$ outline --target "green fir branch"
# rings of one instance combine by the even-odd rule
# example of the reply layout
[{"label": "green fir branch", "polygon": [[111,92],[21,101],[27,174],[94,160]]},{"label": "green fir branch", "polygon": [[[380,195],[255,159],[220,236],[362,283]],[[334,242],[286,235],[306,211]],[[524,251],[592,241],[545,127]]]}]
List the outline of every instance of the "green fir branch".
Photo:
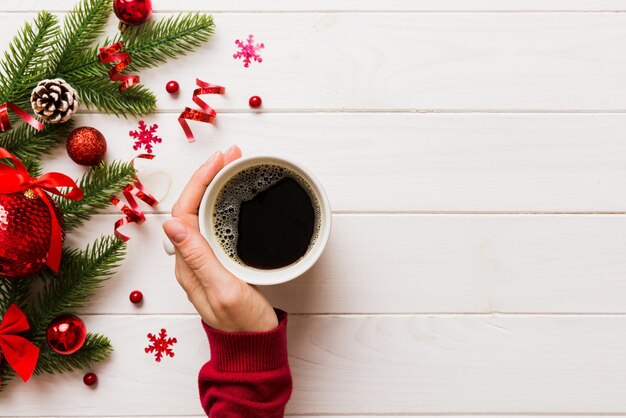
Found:
[{"label": "green fir branch", "polygon": [[76,62],[76,55],[86,49],[90,49],[91,46],[103,32],[112,10],[112,0],[80,0],[71,12],[67,14],[63,22],[63,31],[58,44],[55,72],[60,73],[66,67],[72,67]]},{"label": "green fir branch", "polygon": [[0,277],[0,320],[10,305],[15,303],[22,309],[25,305],[30,293],[30,289],[33,282],[33,277],[29,277],[16,279],[11,279],[4,277]]},{"label": "green fir branch", "polygon": [[63,124],[52,124],[46,125],[42,131],[38,131],[27,124],[21,124],[10,130],[4,137],[0,138],[0,146],[7,149],[16,156],[21,159],[31,158],[32,159],[39,159],[44,155],[50,152],[55,146],[64,141],[73,128],[74,122],[71,120]]},{"label": "green fir branch", "polygon": [[113,350],[110,340],[108,338],[101,335],[89,333],[83,347],[75,353],[68,355],[61,355],[51,350],[46,344],[40,347],[41,349],[40,354],[35,372],[37,374],[50,373],[52,374],[57,373],[70,372],[76,370],[83,370],[91,368],[97,363],[106,359]]},{"label": "green fir branch", "polygon": [[118,193],[121,189],[134,180],[135,176],[135,170],[130,163],[115,162],[102,166],[96,167],[85,173],[78,183],[80,188],[84,191],[84,198],[79,201],[73,201],[66,199],[57,199],[57,202],[63,214],[67,232],[71,231],[80,225],[98,211],[110,205],[109,199],[112,194]]},{"label": "green fir branch", "polygon": [[135,85],[128,88],[120,94],[118,81],[114,83],[109,80],[108,75],[104,74],[96,78],[87,78],[70,76],[65,78],[79,93],[83,105],[90,109],[96,109],[102,112],[124,117],[133,116],[131,117],[143,116],[156,110],[156,98],[154,94],[144,86],[140,85]]},{"label": "green fir branch", "polygon": [[[108,45],[117,41],[122,41],[125,46],[124,50],[131,54],[131,64],[125,69],[130,71],[154,67],[170,58],[176,58],[189,52],[205,43],[214,32],[214,23],[211,15],[195,13],[167,17],[156,21],[151,21],[136,27],[130,27],[121,35],[117,35],[112,39],[106,39],[101,45]],[[83,51],[77,58],[75,66],[65,71],[67,77],[100,77],[107,71],[103,71],[104,67],[97,59],[98,48]]]},{"label": "green fir branch", "polygon": [[213,16],[197,13],[181,14],[146,23],[143,27],[131,27],[118,37],[124,43],[126,50],[131,54],[132,60],[127,70],[136,70],[146,68],[151,68],[166,62],[169,58],[173,59],[191,52],[209,40],[214,31]]},{"label": "green fir branch", "polygon": [[41,290],[35,299],[27,313],[31,321],[31,341],[41,347],[45,342],[45,332],[48,325],[54,318],[61,314],[75,311],[80,308],[84,307],[93,295],[114,272],[124,258],[126,246],[124,242],[112,236],[105,236],[98,239],[84,250],[64,250],[59,272],[56,276],[47,271],[42,273],[45,279]]},{"label": "green fir branch", "polygon": [[59,29],[56,17],[42,10],[38,15],[33,23],[27,23],[14,38],[4,54],[4,58],[0,63],[0,102],[11,101],[23,107],[28,104],[30,92],[41,79],[47,78],[51,69],[48,57],[52,48],[56,43],[59,33]]}]

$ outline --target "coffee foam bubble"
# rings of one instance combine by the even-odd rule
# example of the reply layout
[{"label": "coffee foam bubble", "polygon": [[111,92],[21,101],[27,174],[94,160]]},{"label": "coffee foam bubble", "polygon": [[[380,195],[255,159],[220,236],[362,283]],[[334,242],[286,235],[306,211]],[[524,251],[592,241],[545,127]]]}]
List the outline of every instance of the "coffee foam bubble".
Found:
[{"label": "coffee foam bubble", "polygon": [[275,184],[282,179],[289,177],[297,181],[309,195],[315,212],[315,227],[309,250],[317,240],[321,225],[321,212],[319,200],[309,183],[302,176],[287,168],[272,164],[262,164],[250,167],[236,174],[226,182],[218,194],[214,207],[212,221],[213,232],[225,253],[240,264],[246,266],[239,258],[237,254],[238,224],[239,211],[241,203],[252,199],[257,195]]}]

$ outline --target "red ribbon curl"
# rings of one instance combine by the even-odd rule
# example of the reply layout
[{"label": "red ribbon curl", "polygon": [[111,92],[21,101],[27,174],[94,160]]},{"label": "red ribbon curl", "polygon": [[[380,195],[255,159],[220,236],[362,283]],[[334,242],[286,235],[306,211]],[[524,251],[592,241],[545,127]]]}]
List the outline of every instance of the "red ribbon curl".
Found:
[{"label": "red ribbon curl", "polygon": [[16,304],[12,304],[6,312],[0,323],[0,350],[7,362],[24,381],[28,381],[34,372],[37,362],[39,354],[39,348],[25,338],[15,334],[29,330],[30,328],[27,317]]},{"label": "red ribbon curl", "polygon": [[[54,272],[58,272],[61,259],[62,249],[62,234],[58,219],[52,203],[46,192],[72,200],[79,200],[83,198],[84,193],[71,178],[61,173],[52,172],[43,175],[37,178],[31,177],[26,168],[20,160],[4,148],[0,148],[0,158],[6,158],[11,160],[14,167],[0,161],[0,194],[7,194],[26,191],[30,189],[36,195],[41,198],[46,205],[51,216],[51,236],[49,249],[46,263]],[[68,187],[72,189],[66,193],[61,192],[57,187]]]},{"label": "red ribbon curl", "polygon": [[199,88],[194,90],[192,100],[203,110],[197,110],[186,107],[180,115],[178,119],[179,122],[186,135],[188,142],[194,142],[195,140],[194,136],[186,120],[192,120],[207,123],[214,123],[217,114],[215,110],[208,105],[208,104],[198,97],[199,95],[208,94],[225,94],[225,88],[221,86],[211,84],[196,78],[196,83]]},{"label": "red ribbon curl", "polygon": [[7,108],[13,111],[19,117],[31,126],[40,132],[44,127],[44,125],[18,106],[11,102],[6,102],[0,105],[0,132],[8,131],[11,127],[10,121]]},{"label": "red ribbon curl", "polygon": [[[114,235],[126,243],[130,238],[118,231],[119,228],[129,223],[133,223],[142,224],[146,219],[144,212],[140,208],[135,198],[139,199],[152,207],[156,207],[159,203],[154,197],[146,192],[144,187],[137,177],[133,183],[128,185],[121,191],[129,204],[125,205],[121,199],[114,195],[110,196],[110,202],[121,210],[125,216],[116,221],[114,225]],[[155,156],[151,154],[140,154],[131,161],[134,167],[134,161],[138,158],[152,160]]]},{"label": "red ribbon curl", "polygon": [[140,79],[138,75],[132,75],[120,74],[131,62],[131,55],[127,52],[120,52],[124,47],[123,42],[116,42],[116,43],[100,48],[99,49],[98,59],[103,64],[114,62],[118,62],[108,71],[111,81],[121,81],[119,89],[122,92],[129,87],[139,83]]}]

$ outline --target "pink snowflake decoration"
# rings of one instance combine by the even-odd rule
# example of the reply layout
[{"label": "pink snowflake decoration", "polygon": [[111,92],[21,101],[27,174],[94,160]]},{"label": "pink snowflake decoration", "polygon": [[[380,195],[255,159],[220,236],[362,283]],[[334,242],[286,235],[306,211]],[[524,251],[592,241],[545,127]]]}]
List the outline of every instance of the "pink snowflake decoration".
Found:
[{"label": "pink snowflake decoration", "polygon": [[136,141],[133,147],[134,150],[138,150],[143,147],[146,151],[146,152],[151,154],[153,149],[152,146],[153,143],[161,143],[162,139],[156,135],[156,129],[159,127],[155,123],[148,128],[143,120],[139,121],[138,129],[134,131],[130,131],[129,134],[132,137],[136,139]]},{"label": "pink snowflake decoration", "polygon": [[170,347],[177,343],[177,338],[167,338],[167,332],[165,329],[161,329],[161,331],[158,336],[151,333],[147,333],[147,337],[151,343],[145,349],[145,353],[154,353],[156,362],[160,362],[164,355],[171,357],[176,355]]},{"label": "pink snowflake decoration", "polygon": [[256,52],[264,48],[264,43],[255,44],[253,35],[249,35],[246,42],[238,40],[235,41],[235,43],[238,47],[239,51],[232,56],[236,59],[244,58],[244,67],[249,67],[252,59],[257,62],[261,63],[263,58]]}]

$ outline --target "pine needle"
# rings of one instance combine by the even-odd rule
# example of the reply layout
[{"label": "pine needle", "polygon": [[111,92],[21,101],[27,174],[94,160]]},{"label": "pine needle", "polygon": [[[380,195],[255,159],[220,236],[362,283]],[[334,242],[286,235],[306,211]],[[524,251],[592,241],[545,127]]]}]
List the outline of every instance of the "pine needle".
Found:
[{"label": "pine needle", "polygon": [[94,364],[107,358],[113,350],[109,339],[101,335],[89,333],[83,347],[78,351],[70,355],[61,355],[53,351],[46,345],[41,349],[35,374],[51,373],[52,374],[57,373],[70,372],[76,370],[83,370],[91,368]]},{"label": "pine needle", "polygon": [[70,231],[74,229],[90,218],[96,212],[110,205],[109,199],[112,194],[117,193],[125,186],[133,181],[135,174],[135,170],[130,163],[113,162],[102,167],[97,167],[84,174],[78,183],[85,195],[83,199],[79,201],[73,201],[65,199],[58,199],[57,202],[62,211],[66,227],[66,231]]},{"label": "pine needle", "polygon": [[72,312],[85,306],[93,295],[114,272],[124,258],[126,246],[124,242],[112,236],[105,236],[98,239],[84,250],[64,250],[59,272],[56,276],[52,273],[46,270],[42,274],[45,279],[43,287],[31,305],[31,309],[27,313],[31,321],[31,334],[33,343],[41,347],[45,344],[45,331],[49,323],[57,316],[63,313]]}]

